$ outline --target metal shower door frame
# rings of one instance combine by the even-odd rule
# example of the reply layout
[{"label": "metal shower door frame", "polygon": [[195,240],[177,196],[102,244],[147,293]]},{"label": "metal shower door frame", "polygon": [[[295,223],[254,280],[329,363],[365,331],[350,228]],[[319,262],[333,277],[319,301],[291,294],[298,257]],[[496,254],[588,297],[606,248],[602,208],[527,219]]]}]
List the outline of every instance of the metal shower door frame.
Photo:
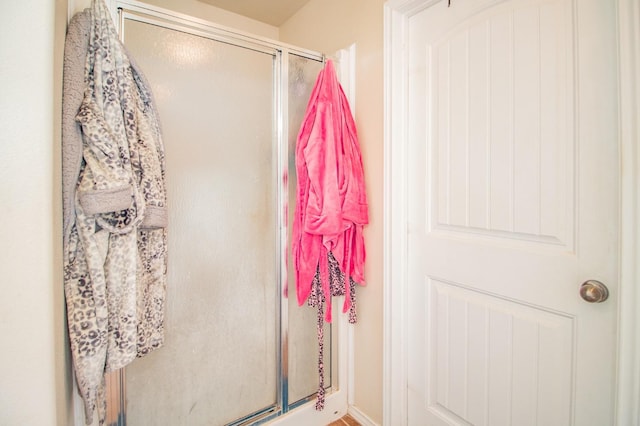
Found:
[{"label": "metal shower door frame", "polygon": [[[288,59],[291,54],[324,63],[325,56],[321,53],[303,49],[214,24],[210,22],[133,0],[111,0],[107,3],[118,26],[120,40],[125,40],[124,23],[127,19],[187,33],[198,36],[271,55],[274,57],[274,76],[273,97],[274,101],[273,136],[277,161],[275,181],[279,182],[277,189],[276,235],[278,236],[274,249],[279,253],[276,268],[278,286],[276,298],[279,302],[276,310],[279,332],[277,339],[278,352],[276,356],[277,368],[277,399],[274,405],[250,414],[227,425],[234,426],[264,423],[312,400],[316,394],[290,404],[288,392],[288,345],[289,341],[288,318],[288,300],[284,295],[284,289],[287,284],[287,257],[288,249],[287,240],[288,234],[287,211],[288,181],[282,178],[288,174],[288,130],[287,126],[288,108]],[[126,398],[125,371],[122,369],[107,375],[107,382],[111,419],[110,426],[126,426]],[[336,380],[332,380],[334,390],[338,389]]]}]

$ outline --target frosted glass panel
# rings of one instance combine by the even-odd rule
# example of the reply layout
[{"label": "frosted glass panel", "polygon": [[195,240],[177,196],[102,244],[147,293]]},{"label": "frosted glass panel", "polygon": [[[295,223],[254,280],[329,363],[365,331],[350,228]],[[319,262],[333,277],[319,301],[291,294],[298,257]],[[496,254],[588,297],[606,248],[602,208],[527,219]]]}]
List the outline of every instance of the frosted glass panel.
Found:
[{"label": "frosted glass panel", "polygon": [[162,123],[166,150],[169,206],[169,267],[165,347],[145,358],[137,360],[127,369],[127,423],[134,425],[222,425],[277,403],[277,335],[278,295],[276,262],[276,157],[274,145],[274,56],[157,26],[125,20],[125,44],[144,72],[152,87]]},{"label": "frosted glass panel", "polygon": [[[317,308],[312,308],[305,305],[298,307],[295,295],[295,278],[292,266],[294,262],[290,261],[288,274],[290,287],[289,310],[289,402],[293,403],[315,393],[318,387],[318,366],[317,317]],[[295,157],[295,149],[297,137],[312,89],[319,72],[322,68],[322,63],[295,55],[290,53],[289,58],[288,92],[289,130],[289,180],[290,184],[289,199],[289,206],[295,206],[295,184],[296,180]],[[324,324],[324,346],[325,386],[331,386],[331,342],[330,325]],[[291,232],[293,220],[294,207],[289,210],[289,229]]]}]

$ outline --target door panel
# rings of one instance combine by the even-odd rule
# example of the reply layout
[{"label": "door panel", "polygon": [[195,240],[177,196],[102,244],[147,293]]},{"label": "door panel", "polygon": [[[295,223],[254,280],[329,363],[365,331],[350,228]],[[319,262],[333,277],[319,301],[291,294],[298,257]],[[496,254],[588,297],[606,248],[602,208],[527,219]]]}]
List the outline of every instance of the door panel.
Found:
[{"label": "door panel", "polygon": [[127,47],[144,70],[155,94],[159,113],[163,120],[169,200],[169,278],[166,319],[166,342],[162,350],[127,366],[127,420],[130,424],[221,425],[277,403],[277,328],[276,219],[276,158],[273,139],[273,113],[274,56],[191,34],[127,19],[124,30]]},{"label": "door panel", "polygon": [[[596,0],[504,1],[453,0],[448,8],[446,2],[429,2],[409,18],[408,36],[409,94],[408,140],[408,318],[409,328],[408,367],[409,425],[605,425],[613,422],[616,327],[618,164],[616,112],[615,7]],[[614,296],[602,304],[588,304],[579,297],[579,284],[592,277],[606,283]]]},{"label": "door panel", "polygon": [[[571,134],[571,92],[566,69],[570,64],[557,58],[571,58],[571,38],[562,31],[557,21],[568,18],[557,2],[490,14],[485,12],[482,17],[441,36],[428,46],[425,59],[416,58],[424,63],[430,94],[424,99],[426,112],[433,121],[431,132],[433,160],[433,221],[436,228],[446,231],[479,233],[496,237],[559,244],[573,248],[574,150]],[[414,17],[415,37],[422,37],[431,17],[425,14]]]},{"label": "door panel", "polygon": [[429,304],[418,324],[429,324],[428,334],[432,336],[430,358],[422,377],[434,377],[427,388],[426,403],[437,416],[448,420],[450,424],[494,425],[498,424],[529,425],[567,424],[571,416],[570,396],[572,387],[571,372],[573,352],[574,317],[472,290],[450,282],[429,278],[425,284]]}]

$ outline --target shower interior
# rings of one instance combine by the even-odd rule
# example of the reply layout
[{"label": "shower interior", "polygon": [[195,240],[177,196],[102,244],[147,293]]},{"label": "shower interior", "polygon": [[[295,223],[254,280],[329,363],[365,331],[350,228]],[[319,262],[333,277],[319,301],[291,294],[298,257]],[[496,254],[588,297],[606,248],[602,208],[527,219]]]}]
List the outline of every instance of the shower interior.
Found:
[{"label": "shower interior", "polygon": [[[108,403],[118,419],[113,424],[242,425],[264,423],[314,399],[317,383],[316,311],[310,307],[297,307],[294,282],[289,283],[291,298],[283,297],[292,266],[287,262],[295,193],[295,141],[317,73],[322,69],[324,58],[321,54],[223,28],[210,23],[130,0],[116,2],[121,39],[150,82],[162,123],[167,165],[167,188],[170,206],[168,290],[165,322],[166,340],[164,348],[136,361],[110,379],[111,388],[116,390]],[[337,392],[338,384],[338,327],[325,324],[325,386]]]}]

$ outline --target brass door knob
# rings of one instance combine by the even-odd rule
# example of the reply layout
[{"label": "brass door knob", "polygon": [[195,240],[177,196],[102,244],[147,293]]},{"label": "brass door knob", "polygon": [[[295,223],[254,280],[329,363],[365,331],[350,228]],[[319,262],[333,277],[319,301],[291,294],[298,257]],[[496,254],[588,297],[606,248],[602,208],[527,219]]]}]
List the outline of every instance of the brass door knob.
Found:
[{"label": "brass door knob", "polygon": [[602,282],[595,280],[588,280],[583,283],[580,287],[580,295],[582,299],[590,303],[601,303],[608,299],[609,293],[608,288]]}]

